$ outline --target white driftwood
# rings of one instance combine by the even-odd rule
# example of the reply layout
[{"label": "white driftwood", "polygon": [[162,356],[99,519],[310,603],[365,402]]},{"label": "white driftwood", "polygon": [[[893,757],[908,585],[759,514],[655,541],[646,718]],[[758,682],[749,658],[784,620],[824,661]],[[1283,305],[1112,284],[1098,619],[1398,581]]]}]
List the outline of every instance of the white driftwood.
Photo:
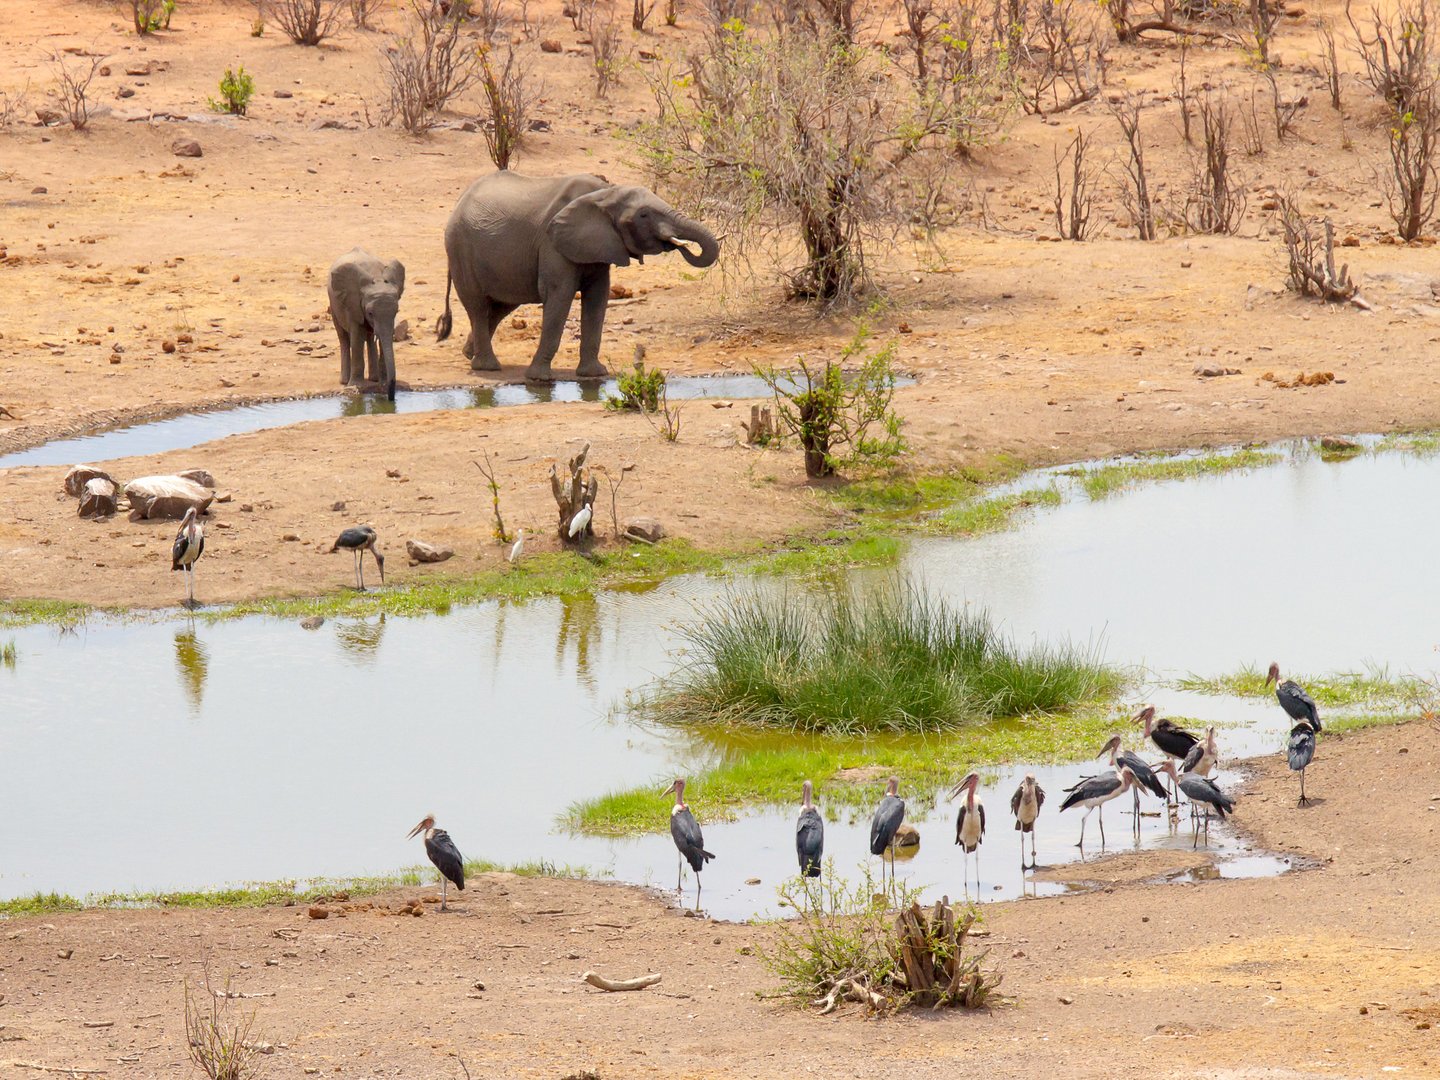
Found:
[{"label": "white driftwood", "polygon": [[630,991],[642,989],[659,983],[662,978],[661,974],[655,973],[627,980],[610,980],[593,971],[587,971],[582,977],[583,982],[602,990],[612,992]]}]

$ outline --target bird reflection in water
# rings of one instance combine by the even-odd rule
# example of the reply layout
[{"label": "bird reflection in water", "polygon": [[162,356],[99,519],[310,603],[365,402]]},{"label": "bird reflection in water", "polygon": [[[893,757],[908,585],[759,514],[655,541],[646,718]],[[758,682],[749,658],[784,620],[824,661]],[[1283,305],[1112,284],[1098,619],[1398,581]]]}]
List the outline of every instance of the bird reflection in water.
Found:
[{"label": "bird reflection in water", "polygon": [[355,619],[337,624],[336,640],[345,652],[355,659],[369,663],[373,662],[384,635],[386,616],[382,613],[371,619]]},{"label": "bird reflection in water", "polygon": [[202,708],[204,687],[208,673],[209,663],[208,650],[197,637],[193,623],[175,632],[174,647],[181,687],[193,713],[198,714]]}]

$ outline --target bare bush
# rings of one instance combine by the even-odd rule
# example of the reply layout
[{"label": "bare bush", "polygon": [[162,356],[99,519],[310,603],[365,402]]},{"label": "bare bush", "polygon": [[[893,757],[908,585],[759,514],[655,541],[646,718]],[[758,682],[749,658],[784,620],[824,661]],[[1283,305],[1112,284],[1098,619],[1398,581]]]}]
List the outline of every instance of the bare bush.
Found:
[{"label": "bare bush", "polygon": [[678,0],[666,0],[664,19],[666,25],[670,27],[675,27],[678,23]]},{"label": "bare bush", "polygon": [[643,0],[632,0],[631,24],[633,29],[638,32],[644,32],[647,22],[655,7],[657,0],[649,0],[648,4]]},{"label": "bare bush", "polygon": [[530,111],[540,91],[532,80],[530,64],[518,58],[513,46],[507,46],[504,64],[498,68],[492,60],[492,51],[488,46],[479,51],[479,79],[485,98],[487,111],[486,122],[483,128],[489,154],[497,169],[506,170],[528,130]]},{"label": "bare bush", "polygon": [[208,1080],[253,1080],[262,1073],[265,1053],[271,1050],[264,1042],[252,1038],[255,1014],[234,1015],[229,980],[219,989],[212,986],[207,963],[200,988],[192,988],[187,980],[184,987],[184,1015],[187,1045],[192,1062]]},{"label": "bare bush", "polygon": [[1272,65],[1270,49],[1276,26],[1283,12],[1281,7],[1266,0],[1249,0],[1248,15],[1244,30],[1246,46],[1252,62],[1258,70],[1265,70]]},{"label": "bare bush", "polygon": [[621,27],[612,3],[608,0],[602,4],[598,4],[591,8],[587,30],[590,41],[595,80],[596,96],[602,99],[608,97],[609,89],[618,83],[623,64],[620,54],[622,42]]},{"label": "bare bush", "polygon": [[1126,141],[1126,155],[1123,161],[1124,179],[1120,187],[1120,198],[1137,230],[1138,238],[1142,240],[1155,240],[1157,235],[1154,206],[1150,192],[1148,175],[1146,170],[1140,126],[1140,115],[1144,100],[1128,93],[1122,101],[1111,105],[1111,110]]},{"label": "bare bush", "polygon": [[456,15],[441,15],[426,6],[424,0],[416,0],[409,34],[393,40],[380,54],[391,97],[381,117],[385,125],[397,125],[414,134],[420,134],[434,126],[438,114],[453,99],[479,78],[477,53],[465,46],[460,39],[461,21]]},{"label": "bare bush", "polygon": [[1288,286],[1300,295],[1317,297],[1332,302],[1353,302],[1368,308],[1358,297],[1358,286],[1348,278],[1348,265],[1341,265],[1337,272],[1334,259],[1333,226],[1328,218],[1323,221],[1323,237],[1300,210],[1293,196],[1284,193],[1278,200],[1278,214],[1283,231],[1288,260]]},{"label": "bare bush", "polygon": [[1182,120],[1182,133],[1185,144],[1193,142],[1191,125],[1192,113],[1192,105],[1188,82],[1188,61],[1190,41],[1189,34],[1180,37],[1180,47],[1178,71],[1174,82]]},{"label": "bare bush", "polygon": [[566,0],[562,10],[563,16],[571,20],[572,29],[578,32],[586,29],[592,18],[598,0]]},{"label": "bare bush", "polygon": [[1202,24],[1215,13],[1207,3],[1189,0],[1110,0],[1104,6],[1119,41],[1126,43],[1137,40],[1146,33],[1157,32],[1207,39],[1226,39],[1231,35],[1223,29],[1213,29]]},{"label": "bare bush", "polygon": [[1348,0],[1345,13],[1356,37],[1357,49],[1364,65],[1366,81],[1401,115],[1412,110],[1416,104],[1431,93],[1436,78],[1428,29],[1431,0],[1396,0],[1392,9],[1382,13],[1378,4],[1370,13],[1368,33],[1355,16]]},{"label": "bare bush", "polygon": [[382,9],[384,5],[384,0],[348,0],[348,5],[354,27],[361,30],[373,29],[373,21]]},{"label": "bare bush", "polygon": [[75,130],[80,130],[86,127],[90,118],[88,93],[89,87],[104,60],[105,56],[87,55],[71,55],[53,49],[48,55],[48,62],[56,78],[55,99],[59,108]]},{"label": "bare bush", "polygon": [[1233,234],[1239,229],[1247,204],[1243,182],[1234,175],[1231,159],[1233,116],[1225,100],[1205,96],[1199,100],[1197,109],[1202,137],[1200,149],[1192,153],[1192,183],[1185,210],[1186,224],[1192,231],[1213,234]]},{"label": "bare bush", "polygon": [[1253,157],[1263,155],[1265,148],[1263,129],[1258,102],[1258,90],[1252,87],[1248,100],[1239,109],[1243,139],[1243,147],[1246,154]]},{"label": "bare bush", "polygon": [[16,91],[6,91],[0,90],[0,128],[5,128],[21,122],[28,114],[30,109],[29,86],[28,81],[23,89]]},{"label": "bare bush", "polygon": [[500,30],[506,21],[504,0],[469,0],[464,4],[465,16],[476,26],[483,42],[490,42]]},{"label": "bare bush", "polygon": [[[1062,155],[1057,151],[1055,161],[1056,191],[1054,201],[1057,231],[1061,239],[1084,242],[1091,234],[1090,220],[1093,207],[1093,186],[1095,175],[1088,158],[1092,140],[1083,132],[1078,132]],[[1068,194],[1065,186],[1064,167],[1068,161],[1070,178]]]},{"label": "bare bush", "polygon": [[1342,106],[1341,81],[1341,70],[1339,65],[1337,46],[1333,25],[1329,19],[1317,19],[1317,30],[1321,46],[1321,64],[1332,108],[1339,112]]},{"label": "bare bush", "polygon": [[332,34],[341,11],[340,0],[269,0],[267,10],[294,44],[313,47]]},{"label": "bare bush", "polygon": [[1402,240],[1415,240],[1434,215],[1440,181],[1436,167],[1437,145],[1437,112],[1432,96],[1392,120],[1389,143],[1391,170],[1384,180],[1390,215]]},{"label": "bare bush", "polygon": [[1030,60],[1030,84],[1025,97],[1025,111],[1038,114],[1062,112],[1092,99],[1098,94],[1105,78],[1108,44],[1096,6],[1077,0],[1041,0],[1025,37],[1025,54]]}]

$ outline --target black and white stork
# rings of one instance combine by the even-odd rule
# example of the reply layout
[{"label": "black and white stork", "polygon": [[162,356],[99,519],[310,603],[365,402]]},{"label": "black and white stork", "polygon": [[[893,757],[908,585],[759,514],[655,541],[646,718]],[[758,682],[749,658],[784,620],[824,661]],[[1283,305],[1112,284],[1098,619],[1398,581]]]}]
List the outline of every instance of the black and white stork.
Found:
[{"label": "black and white stork", "polygon": [[1103,848],[1105,841],[1103,826],[1103,804],[1119,797],[1132,788],[1136,782],[1135,774],[1127,765],[1121,765],[1117,771],[1086,778],[1070,789],[1060,808],[1062,812],[1074,806],[1084,806],[1087,812],[1082,819],[1082,829],[1078,846],[1083,848],[1084,825],[1091,811],[1100,809],[1099,821]]},{"label": "black and white stork", "polygon": [[1122,735],[1116,734],[1109,739],[1100,752],[1097,757],[1109,756],[1112,767],[1118,771],[1122,765],[1129,767],[1135,776],[1136,782],[1132,789],[1134,812],[1134,832],[1138,835],[1140,828],[1140,792],[1142,787],[1168,803],[1168,793],[1149,765],[1134,752],[1122,750]]},{"label": "black and white stork", "polygon": [[442,899],[440,910],[446,911],[447,882],[453,882],[460,891],[464,891],[464,860],[447,831],[435,827],[435,816],[427,815],[409,832],[407,840],[423,833],[424,844],[427,856],[440,872],[442,884]]},{"label": "black and white stork", "polygon": [[1313,759],[1316,747],[1316,728],[1307,720],[1303,720],[1292,727],[1287,744],[1287,760],[1290,770],[1300,772],[1300,792],[1298,806],[1303,807],[1310,803],[1305,794],[1305,777],[1306,769]]},{"label": "black and white stork", "polygon": [[[1223,820],[1227,814],[1234,811],[1234,800],[1224,793],[1213,781],[1192,772],[1179,772],[1173,760],[1166,759],[1159,767],[1160,771],[1167,773],[1191,802],[1205,807],[1204,827],[1208,844],[1208,824],[1212,810]],[[1199,825],[1197,821],[1194,825],[1195,841],[1194,847],[1198,847]]]},{"label": "black and white stork", "polygon": [[1305,795],[1305,770],[1313,759],[1316,747],[1316,736],[1323,730],[1316,703],[1306,691],[1292,680],[1280,681],[1280,670],[1277,662],[1272,662],[1267,673],[1266,686],[1276,682],[1276,697],[1287,715],[1296,722],[1291,730],[1287,746],[1287,759],[1290,769],[1300,773],[1301,783],[1299,806],[1307,806],[1309,801]]},{"label": "black and white stork", "polygon": [[[661,795],[675,794],[675,803],[671,810],[670,830],[681,859],[689,864],[696,875],[697,885],[696,906],[695,911],[699,910],[701,887],[700,874],[706,862],[716,857],[705,849],[701,827],[683,798],[686,781],[678,777]],[[677,895],[682,891],[683,863],[677,867]]]},{"label": "black and white stork", "polygon": [[872,818],[870,837],[870,853],[882,857],[882,877],[883,875],[883,857],[887,848],[891,848],[891,877],[893,882],[894,872],[894,855],[892,843],[899,828],[903,821],[905,812],[905,801],[898,796],[898,779],[893,777],[888,780],[885,793]]},{"label": "black and white stork", "polygon": [[1046,796],[1044,790],[1038,784],[1033,774],[1027,774],[1012,796],[1010,807],[1015,819],[1015,830],[1021,833],[1020,842],[1022,861],[1022,873],[1026,868],[1024,853],[1024,840],[1026,832],[1030,834],[1032,851],[1030,869],[1036,867],[1035,837],[1035,824]]},{"label": "black and white stork", "polygon": [[187,588],[187,607],[195,607],[194,588],[195,564],[203,552],[205,543],[203,527],[198,520],[196,508],[192,506],[186,510],[181,526],[172,546],[172,571],[184,571]]},{"label": "black and white stork", "polygon": [[1183,761],[1192,748],[1200,741],[1194,734],[1182,728],[1165,718],[1156,720],[1154,706],[1146,705],[1134,718],[1135,722],[1144,724],[1144,737],[1149,738],[1161,752],[1178,761]]},{"label": "black and white stork", "polygon": [[984,805],[976,793],[980,779],[979,773],[971,772],[951,790],[947,801],[952,801],[964,791],[965,797],[959,807],[956,824],[956,845],[962,847],[965,885],[968,889],[968,875],[969,855],[976,854],[976,881],[979,888],[978,849],[983,839],[986,821]]},{"label": "black and white stork", "polygon": [[381,584],[384,584],[384,557],[376,548],[378,537],[376,532],[369,524],[345,529],[334,542],[330,551],[344,550],[352,552],[355,558],[354,565],[357,591],[365,591],[363,576],[363,561],[365,552],[369,551],[375,560],[380,576]]},{"label": "black and white stork", "polygon": [[812,782],[806,779],[802,788],[802,802],[796,828],[796,849],[801,877],[816,878],[821,876],[821,863],[824,845],[824,823],[818,810],[812,803]]}]

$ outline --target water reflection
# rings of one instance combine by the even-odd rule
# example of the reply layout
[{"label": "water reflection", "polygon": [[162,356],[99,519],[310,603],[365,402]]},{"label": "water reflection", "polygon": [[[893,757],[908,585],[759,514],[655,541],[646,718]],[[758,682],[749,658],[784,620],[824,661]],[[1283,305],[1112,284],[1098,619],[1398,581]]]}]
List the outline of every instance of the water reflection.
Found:
[{"label": "water reflection", "polygon": [[205,684],[210,664],[208,652],[204,644],[197,638],[193,622],[185,628],[176,631],[174,635],[174,652],[181,686],[189,705],[191,713],[198,716],[202,708]]},{"label": "water reflection", "polygon": [[335,637],[337,642],[345,652],[347,659],[366,664],[374,664],[386,630],[386,615],[381,613],[371,618],[360,618],[337,621]]},{"label": "water reflection", "polygon": [[557,670],[566,667],[566,659],[573,649],[575,675],[592,693],[596,684],[591,672],[592,637],[598,645],[600,608],[595,594],[583,593],[560,598],[561,612],[555,647],[555,658]]}]

